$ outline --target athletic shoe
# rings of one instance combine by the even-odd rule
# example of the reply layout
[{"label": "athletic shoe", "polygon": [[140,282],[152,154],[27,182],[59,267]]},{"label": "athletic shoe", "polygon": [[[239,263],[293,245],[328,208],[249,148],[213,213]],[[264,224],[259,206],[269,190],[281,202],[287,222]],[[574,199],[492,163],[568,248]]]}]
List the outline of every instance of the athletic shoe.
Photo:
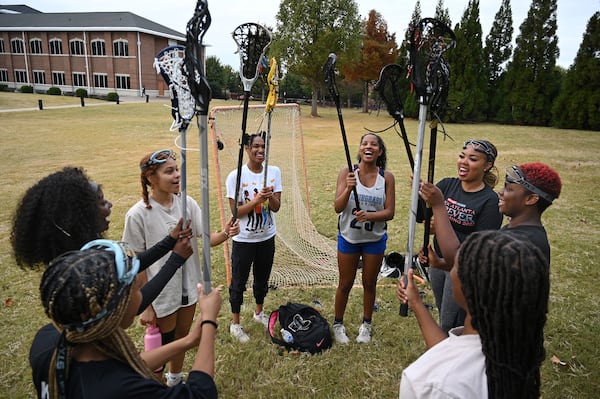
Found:
[{"label": "athletic shoe", "polygon": [[249,337],[245,332],[241,324],[232,324],[234,323],[230,324],[230,334],[241,342],[244,343],[249,341]]},{"label": "athletic shoe", "polygon": [[341,344],[345,344],[349,343],[349,338],[347,337],[344,325],[340,323],[334,323],[333,325],[334,337],[336,341],[337,342]]},{"label": "athletic shoe", "polygon": [[360,327],[359,329],[359,333],[356,339],[356,342],[363,343],[369,343],[371,340],[371,324],[369,323],[363,322]]},{"label": "athletic shoe", "polygon": [[253,317],[254,321],[258,322],[263,324],[265,328],[268,328],[269,322],[269,316],[268,316],[263,312],[265,311],[262,311],[258,314],[255,313]]},{"label": "athletic shoe", "polygon": [[183,373],[167,373],[166,376],[166,385],[169,387],[173,387],[182,383],[183,383]]}]

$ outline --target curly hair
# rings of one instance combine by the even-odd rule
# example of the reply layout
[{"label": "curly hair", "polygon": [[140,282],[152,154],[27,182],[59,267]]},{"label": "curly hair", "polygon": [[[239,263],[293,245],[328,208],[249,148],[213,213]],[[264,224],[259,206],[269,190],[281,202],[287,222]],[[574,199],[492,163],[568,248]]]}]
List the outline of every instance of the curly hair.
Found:
[{"label": "curly hair", "polygon": [[540,366],[545,356],[543,329],[547,316],[549,293],[549,269],[544,256],[539,249],[527,241],[502,231],[484,231],[471,234],[463,243],[459,252],[457,272],[472,320],[472,325],[479,333],[485,358],[489,398],[538,398],[540,386]]},{"label": "curly hair", "polygon": [[[549,194],[556,199],[561,194],[562,184],[559,174],[552,168],[544,163],[536,162],[534,163],[527,163],[517,166],[523,173],[527,181],[543,191]],[[539,212],[541,213],[552,204],[543,198],[540,197],[537,204]]]},{"label": "curly hair", "polygon": [[47,264],[55,257],[67,251],[78,249],[87,242],[102,236],[102,232],[98,222],[101,217],[99,208],[97,204],[97,191],[99,186],[91,182],[83,169],[75,167],[67,167],[43,178],[27,190],[19,203],[13,216],[10,239],[17,264],[22,267],[28,267],[34,269]]},{"label": "curly hair", "polygon": [[[59,256],[50,263],[43,274],[40,284],[40,295],[44,311],[61,333],[63,338],[53,354],[49,372],[49,386],[52,397],[58,397],[58,380],[62,374],[67,379],[73,347],[80,343],[90,343],[99,351],[109,357],[129,365],[137,372],[147,378],[155,378],[154,373],[141,358],[133,342],[120,325],[131,298],[131,286],[118,280],[115,263],[115,257],[112,252],[95,249],[80,251],[70,251]],[[66,345],[66,355],[64,369],[64,373],[57,373],[57,357],[62,345]]]}]

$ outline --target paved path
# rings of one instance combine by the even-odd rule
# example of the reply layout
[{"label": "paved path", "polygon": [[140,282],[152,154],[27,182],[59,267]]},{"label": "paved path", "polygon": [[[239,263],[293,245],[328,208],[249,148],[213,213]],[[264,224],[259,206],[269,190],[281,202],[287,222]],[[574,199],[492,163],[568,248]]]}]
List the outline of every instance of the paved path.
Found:
[{"label": "paved path", "polygon": [[[119,100],[120,104],[143,103],[147,100],[143,97],[135,97],[124,97]],[[0,109],[0,113],[16,112],[31,111],[40,111],[38,107],[33,107],[29,108],[20,108]],[[80,103],[76,104],[69,104],[65,105],[49,106],[43,105],[43,110],[55,109],[68,108],[81,108],[81,104]],[[103,102],[85,103],[85,107],[98,106],[119,105],[115,102],[111,102],[107,101]],[[150,97],[148,102],[161,101],[165,101],[167,97]]]}]

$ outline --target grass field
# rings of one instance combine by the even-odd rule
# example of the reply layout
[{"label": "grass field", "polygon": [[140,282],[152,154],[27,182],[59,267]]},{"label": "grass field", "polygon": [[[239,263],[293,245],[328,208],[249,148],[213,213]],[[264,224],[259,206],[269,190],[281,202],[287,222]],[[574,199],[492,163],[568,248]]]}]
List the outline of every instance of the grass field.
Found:
[{"label": "grass field", "polygon": [[[27,398],[35,396],[27,355],[33,335],[47,321],[39,302],[39,272],[22,270],[14,264],[9,241],[12,215],[17,202],[27,188],[42,177],[67,165],[84,166],[91,178],[103,185],[106,197],[114,204],[108,238],[117,239],[121,237],[124,213],[140,196],[137,162],[144,153],[160,148],[173,147],[174,133],[167,131],[172,119],[165,100],[152,99],[150,103],[124,103],[93,107],[81,107],[0,113],[0,146],[2,150],[0,188],[0,398]],[[509,165],[532,161],[546,162],[558,170],[563,180],[563,194],[543,216],[552,247],[550,311],[545,331],[547,355],[542,367],[542,398],[594,398],[600,391],[600,313],[597,283],[600,279],[600,208],[596,193],[600,183],[600,133],[594,132],[518,126],[447,124],[446,131],[455,141],[438,139],[436,178],[456,175],[455,161],[463,141],[469,138],[490,139],[499,149],[497,165],[501,172]],[[392,279],[382,279],[376,299],[380,310],[374,314],[374,335],[372,344],[339,346],[317,356],[280,354],[259,325],[250,321],[253,301],[249,291],[241,315],[252,341],[242,345],[228,336],[229,308],[225,289],[217,345],[216,380],[222,398],[287,398],[306,397],[329,398],[397,398],[401,371],[425,350],[416,320],[412,317],[400,318]],[[336,109],[320,108],[320,118],[310,118],[308,108],[303,108],[303,127],[313,221],[320,233],[331,238],[336,236],[336,218],[332,204],[337,172],[345,163]],[[409,167],[401,139],[391,130],[381,134],[388,148],[389,169],[395,174],[397,191],[396,217],[389,225],[388,249],[401,251],[405,247],[410,192]],[[269,311],[290,300],[307,303],[317,300],[323,305],[322,314],[332,320],[335,287],[279,288],[268,294],[265,307]],[[365,128],[379,131],[392,123],[387,114],[363,114],[356,110],[344,109],[343,114],[352,155]],[[77,98],[0,93],[0,110],[10,108],[37,108],[37,99],[42,98],[47,105],[80,104]],[[356,337],[361,316],[362,290],[357,286],[352,291],[345,319],[350,338]],[[226,282],[221,248],[212,251],[214,285]],[[188,156],[189,193],[199,186],[197,156]],[[143,329],[135,324],[129,332],[142,348]],[[407,119],[406,126],[410,136],[416,136],[417,122]],[[218,226],[218,212],[211,208],[211,226]],[[551,362],[552,355],[566,362],[569,366],[556,365]],[[197,136],[195,127],[190,127],[190,138]],[[192,364],[191,351],[186,359],[186,367]],[[212,105],[233,104],[213,100]]]}]

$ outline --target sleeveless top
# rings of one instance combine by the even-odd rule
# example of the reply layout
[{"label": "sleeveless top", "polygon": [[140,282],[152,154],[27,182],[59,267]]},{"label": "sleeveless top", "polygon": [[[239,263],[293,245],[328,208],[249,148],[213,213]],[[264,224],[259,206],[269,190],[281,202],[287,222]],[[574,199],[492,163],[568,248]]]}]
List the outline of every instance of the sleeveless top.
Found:
[{"label": "sleeveless top", "polygon": [[[345,209],[339,214],[338,223],[338,229],[342,237],[351,244],[379,241],[384,235],[387,229],[387,223],[383,221],[374,222],[370,221],[364,222],[359,222],[351,212],[356,208],[354,193],[351,193]],[[366,187],[360,182],[359,172],[355,164],[355,173],[357,181],[356,189],[358,194],[360,209],[367,211],[378,211],[384,209],[386,197],[385,192],[385,185],[384,170],[380,168],[375,184],[371,187]]]}]

